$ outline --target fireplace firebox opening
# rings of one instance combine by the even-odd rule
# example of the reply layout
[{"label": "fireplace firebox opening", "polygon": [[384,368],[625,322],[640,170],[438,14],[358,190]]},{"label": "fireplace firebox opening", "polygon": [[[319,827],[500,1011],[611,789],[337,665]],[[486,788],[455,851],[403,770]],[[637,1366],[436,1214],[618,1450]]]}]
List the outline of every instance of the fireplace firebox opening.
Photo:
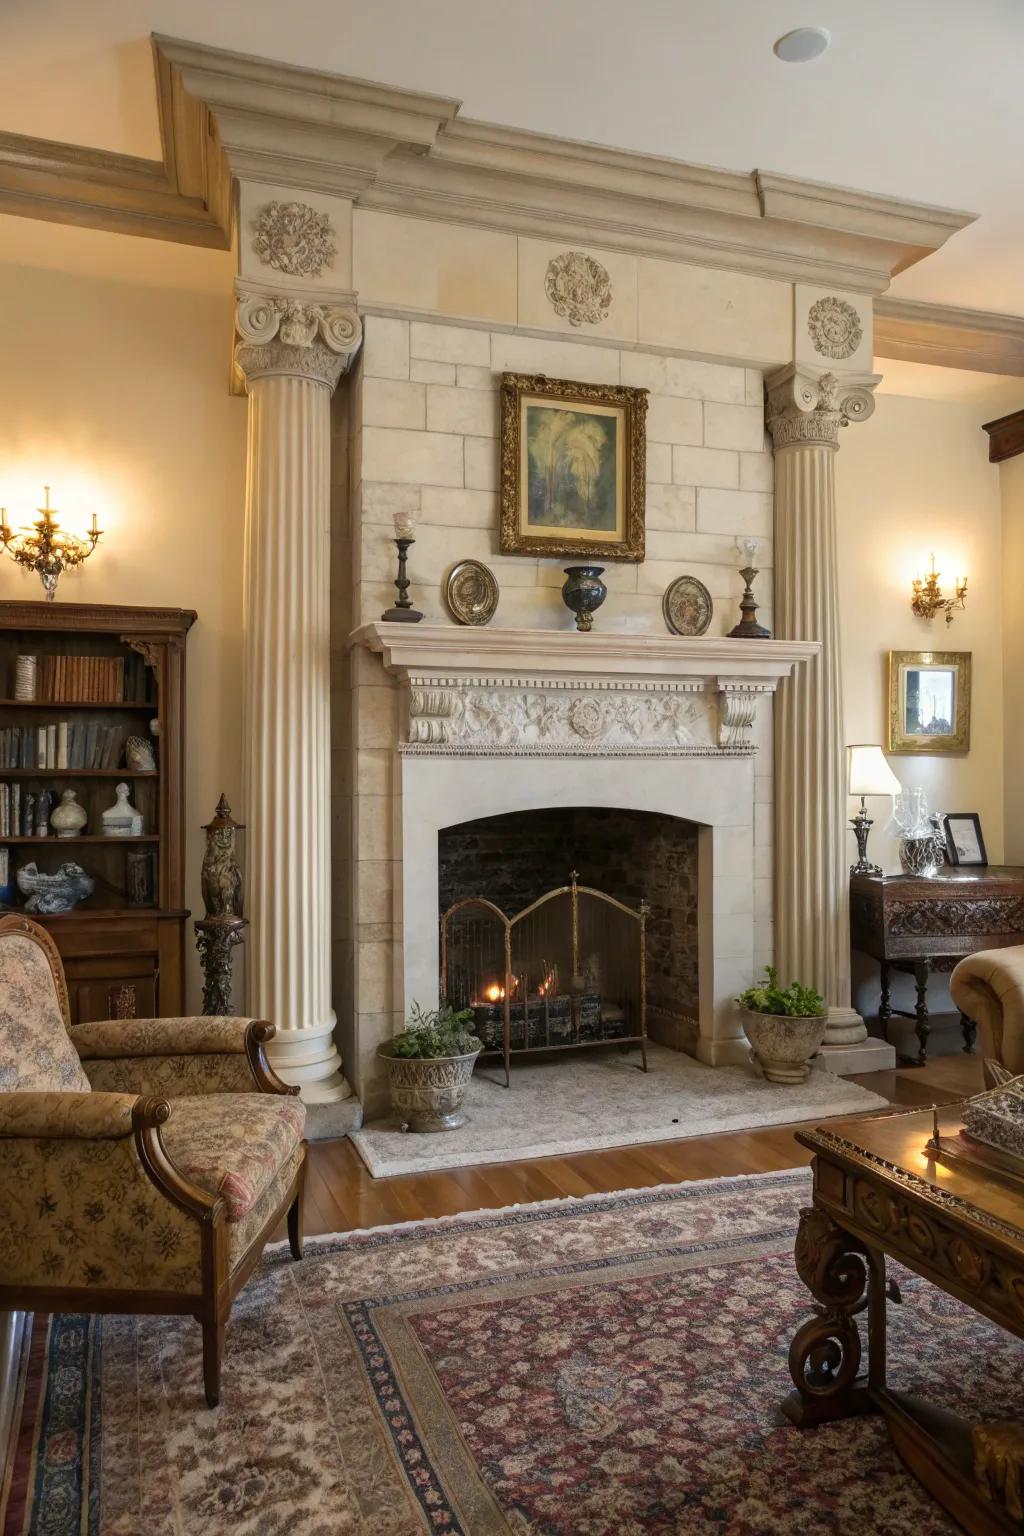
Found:
[{"label": "fireplace firebox opening", "polygon": [[[639,1038],[645,1033],[674,1048],[695,1050],[698,1033],[698,825],[681,818],[654,812],[581,806],[523,811],[482,818],[439,830],[438,927],[458,903],[460,960],[440,956],[446,1001],[477,1008],[477,1030],[489,1048],[501,1049],[505,1017],[510,1011],[511,1051]],[[572,956],[572,871],[579,886],[597,894],[577,904],[585,928],[574,963]],[[508,1009],[503,988],[528,988],[532,1002]],[[507,921],[539,903],[529,921],[506,932]],[[527,962],[520,970],[505,963],[517,928],[516,954]]]}]

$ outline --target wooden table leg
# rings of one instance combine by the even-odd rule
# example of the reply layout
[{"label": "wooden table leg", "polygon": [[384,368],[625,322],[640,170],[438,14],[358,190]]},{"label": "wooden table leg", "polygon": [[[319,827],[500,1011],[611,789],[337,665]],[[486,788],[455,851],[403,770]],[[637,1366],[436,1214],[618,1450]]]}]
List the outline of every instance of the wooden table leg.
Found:
[{"label": "wooden table leg", "polygon": [[891,974],[889,964],[884,961],[880,961],[880,992],[879,1019],[884,1039],[887,1043],[889,1039],[889,1026],[892,1016],[891,993]]},{"label": "wooden table leg", "polygon": [[884,1264],[880,1267],[861,1241],[839,1227],[828,1213],[817,1207],[802,1209],[795,1251],[796,1270],[818,1303],[818,1312],[797,1331],[789,1351],[789,1367],[795,1388],[781,1406],[786,1417],[800,1428],[878,1411],[860,1371],[862,1348],[855,1314],[863,1310],[870,1273],[872,1284],[868,1301],[873,1363],[872,1386],[876,1372],[884,1382]]},{"label": "wooden table leg", "polygon": [[931,973],[931,962],[926,958],[915,963],[914,971],[916,990],[916,1002],[915,1013],[916,1017],[915,1032],[919,1041],[918,1064],[922,1066],[927,1063],[927,1044],[930,1032],[930,1023],[927,999],[927,989],[929,977]]}]

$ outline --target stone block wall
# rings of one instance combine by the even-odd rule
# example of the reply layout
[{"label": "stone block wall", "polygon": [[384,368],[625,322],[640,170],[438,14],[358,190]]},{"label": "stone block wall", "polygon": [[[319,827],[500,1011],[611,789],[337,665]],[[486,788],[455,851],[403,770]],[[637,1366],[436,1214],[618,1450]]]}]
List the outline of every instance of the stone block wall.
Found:
[{"label": "stone block wall", "polygon": [[[502,371],[545,373],[551,377],[649,388],[645,561],[606,563],[609,594],[595,621],[597,630],[665,634],[662,595],[673,578],[689,573],[706,583],[715,605],[710,634],[723,635],[737,622],[742,588],[735,538],[753,534],[764,541],[758,586],[763,622],[771,624],[773,458],[763,430],[762,377],[758,370],[621,346],[537,337],[516,332],[367,314],[360,362],[342,386],[348,397],[346,508],[338,509],[351,585],[344,606],[351,627],[376,620],[394,601],[393,513],[413,512],[418,530],[410,554],[411,600],[431,624],[450,624],[441,593],[447,571],[461,559],[479,558],[493,569],[502,594],[492,628],[570,629],[574,623],[560,596],[565,560],[500,555],[498,547],[498,388]],[[400,717],[400,694],[377,658],[356,647],[348,661],[336,660],[336,745],[349,762],[335,782],[352,781],[344,813],[350,860],[335,871],[336,911],[350,911],[347,933],[337,933],[337,988],[347,1069],[358,1086],[378,1075],[369,1042],[400,1026],[403,1006]],[[772,959],[772,713],[759,711],[754,841],[749,853],[755,871],[756,967]]]}]

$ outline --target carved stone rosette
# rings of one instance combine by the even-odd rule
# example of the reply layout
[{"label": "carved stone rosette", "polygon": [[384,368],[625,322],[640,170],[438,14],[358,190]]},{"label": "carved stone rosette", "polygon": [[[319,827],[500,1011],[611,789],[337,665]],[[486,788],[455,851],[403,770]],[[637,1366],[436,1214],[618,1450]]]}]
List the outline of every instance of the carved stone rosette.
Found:
[{"label": "carved stone rosette", "polygon": [[268,292],[238,283],[234,362],[248,385],[254,378],[286,375],[322,383],[332,391],[351,362],[362,340],[362,325],[354,303],[320,303]]},{"label": "carved stone rosette", "polygon": [[807,320],[808,333],[815,351],[821,356],[839,360],[847,359],[857,351],[863,336],[863,328],[857,311],[850,303],[834,295],[829,295],[816,301],[809,310]]},{"label": "carved stone rosette", "polygon": [[299,201],[279,202],[275,200],[261,208],[252,225],[253,232],[252,249],[263,263],[287,275],[305,277],[316,277],[330,264],[337,250],[328,216]]},{"label": "carved stone rosette", "polygon": [[556,314],[576,328],[585,323],[597,325],[607,317],[612,301],[612,293],[609,273],[601,263],[584,252],[571,250],[551,259],[548,265],[545,278],[545,292]]}]

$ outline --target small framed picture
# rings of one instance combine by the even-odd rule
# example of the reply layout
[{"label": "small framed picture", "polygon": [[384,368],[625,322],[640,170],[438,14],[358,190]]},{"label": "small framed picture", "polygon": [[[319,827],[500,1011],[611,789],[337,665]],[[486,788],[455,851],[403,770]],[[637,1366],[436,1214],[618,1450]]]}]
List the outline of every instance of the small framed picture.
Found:
[{"label": "small framed picture", "polygon": [[889,652],[889,672],[888,749],[891,754],[922,755],[966,753],[970,747],[971,652],[900,652]]},{"label": "small framed picture", "polygon": [[640,388],[598,385],[507,373],[501,383],[500,549],[503,554],[642,561],[645,553],[646,421],[647,391]]},{"label": "small framed picture", "polygon": [[948,857],[951,864],[962,866],[986,866],[988,861],[978,813],[951,813],[943,816],[943,825]]}]

